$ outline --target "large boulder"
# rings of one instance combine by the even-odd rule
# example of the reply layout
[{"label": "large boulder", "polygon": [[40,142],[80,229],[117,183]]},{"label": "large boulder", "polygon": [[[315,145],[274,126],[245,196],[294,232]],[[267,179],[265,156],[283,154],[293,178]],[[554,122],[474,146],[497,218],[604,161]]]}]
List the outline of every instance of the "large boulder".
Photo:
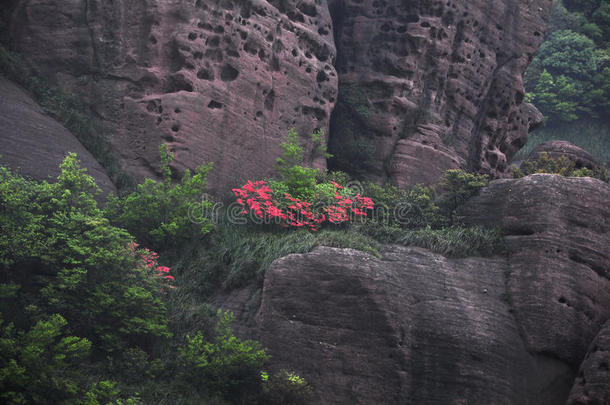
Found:
[{"label": "large boulder", "polygon": [[590,343],[606,320],[610,317],[610,290],[606,288],[610,275],[610,185],[594,178],[570,178],[547,174],[537,174],[516,180],[498,180],[492,182],[464,206],[460,212],[466,223],[498,226],[503,234],[509,255],[507,290],[511,298],[524,340],[529,350],[541,353],[550,353],[575,367],[580,364]]},{"label": "large boulder", "polygon": [[2,145],[0,152],[0,165],[8,167],[20,173],[25,176],[40,180],[54,180],[60,173],[59,165],[69,152],[75,152],[81,161],[82,165],[95,180],[104,193],[115,192],[115,188],[105,171],[91,154],[83,146],[73,134],[55,120],[46,114],[24,90],[0,75],[0,133],[0,141]]},{"label": "large boulder", "polygon": [[600,165],[591,154],[585,150],[569,142],[560,140],[558,141],[552,141],[544,142],[536,146],[530,153],[527,158],[527,160],[536,160],[540,157],[541,153],[546,153],[549,158],[558,159],[563,157],[574,164],[577,169],[585,167],[590,169],[594,169]]},{"label": "large boulder", "polygon": [[516,320],[506,286],[506,276],[509,266],[505,258],[449,259],[422,249],[388,246],[380,259],[354,250],[321,247],[308,254],[291,255],[275,261],[267,272],[259,315],[259,337],[269,350],[275,367],[293,369],[313,384],[316,396],[312,402],[318,404],[374,403],[385,404],[557,404],[566,399],[575,374],[567,364],[551,355],[529,353],[520,335],[520,325]]},{"label": "large boulder", "polygon": [[[293,369],[314,384],[316,404],[370,403],[457,404],[564,404],[576,379],[578,369],[597,334],[610,317],[610,228],[610,185],[588,178],[567,178],[550,175],[533,175],[522,179],[493,181],[459,212],[467,223],[497,226],[505,236],[507,255],[491,258],[450,259],[419,248],[386,246],[379,259],[355,250],[320,247],[309,253],[290,255],[274,262],[266,274],[255,332],[273,356],[273,367]],[[605,362],[598,353],[594,360],[584,362],[582,376],[592,384],[586,395],[603,404],[602,375]],[[572,395],[582,397],[582,390]]]}]

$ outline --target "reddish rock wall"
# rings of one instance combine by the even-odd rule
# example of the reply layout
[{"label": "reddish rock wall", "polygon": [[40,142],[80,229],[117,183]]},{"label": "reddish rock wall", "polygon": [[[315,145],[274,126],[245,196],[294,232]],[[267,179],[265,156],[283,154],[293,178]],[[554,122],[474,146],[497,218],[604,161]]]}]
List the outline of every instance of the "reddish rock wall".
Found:
[{"label": "reddish rock wall", "polygon": [[[11,0],[5,9],[13,44],[42,74],[65,89],[79,94],[114,146],[126,171],[138,178],[154,175],[158,167],[158,144],[167,143],[176,155],[175,165],[179,170],[212,160],[216,166],[209,179],[213,191],[225,190],[245,179],[269,175],[280,151],[279,144],[290,128],[296,127],[309,151],[314,150],[308,135],[318,128],[327,130],[332,116],[331,150],[337,157],[334,166],[376,180],[390,179],[397,184],[436,181],[442,171],[457,166],[501,176],[514,153],[525,143],[529,127],[537,124],[536,112],[523,102],[522,74],[542,40],[552,0],[453,0],[449,1],[375,0],[206,0],[191,1]],[[325,160],[310,153],[308,164],[325,167]]]},{"label": "reddish rock wall", "polygon": [[[279,144],[291,127],[296,128],[310,147],[307,137],[317,128],[327,130],[329,117],[337,96],[337,78],[334,66],[335,53],[330,18],[326,5],[299,1],[167,1],[36,0],[13,2],[10,27],[15,47],[45,75],[62,87],[81,95],[113,144],[126,170],[137,178],[154,175],[158,165],[158,144],[167,143],[176,156],[175,165],[180,170],[209,161],[214,161],[214,169],[210,176],[211,190],[224,189],[248,178],[257,178],[269,174],[280,151]],[[325,167],[325,160],[309,159],[311,164]]]},{"label": "reddish rock wall", "polygon": [[[460,167],[501,177],[515,153],[525,144],[529,128],[540,124],[536,110],[525,103],[522,75],[543,39],[551,8],[551,0],[520,1],[516,0],[461,0],[439,1],[385,0],[332,0],[331,11],[335,25],[335,37],[338,56],[336,65],[340,80],[339,100],[332,122],[331,152],[338,156],[334,164],[338,168],[350,170],[355,160],[365,161],[365,176],[374,179],[391,179],[395,184],[434,183],[445,169]],[[368,153],[367,158],[351,149],[354,144]]]}]

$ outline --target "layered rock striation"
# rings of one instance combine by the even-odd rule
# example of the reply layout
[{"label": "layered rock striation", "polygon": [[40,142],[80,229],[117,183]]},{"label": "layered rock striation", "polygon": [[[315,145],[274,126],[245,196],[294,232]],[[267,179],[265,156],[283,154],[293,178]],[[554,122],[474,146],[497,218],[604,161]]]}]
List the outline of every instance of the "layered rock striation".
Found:
[{"label": "layered rock striation", "polygon": [[498,226],[505,236],[507,255],[491,258],[450,259],[419,248],[387,246],[379,259],[355,250],[320,247],[307,254],[291,255],[275,261],[267,272],[257,322],[257,334],[272,355],[275,368],[293,368],[314,384],[316,404],[372,403],[441,404],[454,403],[483,404],[561,404],[569,398],[574,403],[604,403],[607,399],[607,327],[601,329],[610,316],[609,240],[610,186],[597,180],[534,174],[519,180],[495,180],[461,211],[466,223]]}]

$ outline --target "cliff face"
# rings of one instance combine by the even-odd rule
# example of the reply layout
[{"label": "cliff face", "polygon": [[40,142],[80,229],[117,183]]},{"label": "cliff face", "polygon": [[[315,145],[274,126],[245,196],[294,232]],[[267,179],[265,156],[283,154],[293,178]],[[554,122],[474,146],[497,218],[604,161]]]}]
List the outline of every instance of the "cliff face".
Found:
[{"label": "cliff face", "polygon": [[550,14],[551,0],[531,1],[471,0],[467,1],[335,0],[331,7],[335,28],[340,95],[332,121],[331,151],[337,155],[337,167],[349,169],[352,155],[363,155],[362,151],[351,150],[350,145],[358,145],[367,151],[366,170],[373,179],[391,179],[395,184],[434,183],[445,169],[460,167],[502,176],[514,154],[526,143],[529,128],[538,124],[540,119],[530,105],[525,104],[522,74],[532,59],[544,36],[545,24]]},{"label": "cliff face", "polygon": [[[337,96],[337,78],[333,63],[335,58],[331,23],[327,7],[295,1],[270,3],[262,1],[166,1],[37,0],[12,2],[10,29],[15,47],[45,75],[62,87],[81,95],[113,144],[126,170],[137,178],[154,175],[158,164],[158,144],[167,143],[176,156],[175,163],[178,170],[199,165],[203,161],[214,161],[214,170],[209,177],[212,190],[246,179],[269,174],[280,151],[279,144],[291,127],[303,134],[310,134],[317,128],[327,131],[329,117]],[[325,166],[324,160],[311,161],[314,165]]]},{"label": "cliff face", "polygon": [[534,175],[523,179],[494,181],[461,212],[469,223],[498,225],[506,237],[507,257],[451,259],[417,248],[387,246],[379,259],[357,251],[322,247],[307,254],[291,255],[275,261],[267,272],[258,319],[258,335],[271,352],[275,366],[296,369],[316,386],[316,404],[366,403],[437,404],[459,403],[476,404],[561,404],[569,398],[574,403],[606,403],[610,388],[608,376],[608,327],[601,328],[610,316],[610,238],[609,185],[593,179],[566,178],[550,175]]},{"label": "cliff face", "polygon": [[176,169],[191,168],[206,160],[216,163],[209,182],[214,190],[230,187],[234,182],[270,174],[281,140],[292,126],[298,130],[309,153],[309,163],[323,168],[325,160],[315,156],[309,134],[316,129],[330,130],[331,148],[336,157],[335,167],[354,171],[354,163],[374,180],[389,179],[398,184],[435,181],[443,169],[460,166],[501,175],[512,155],[525,141],[533,112],[523,102],[522,74],[543,38],[552,0],[515,1],[471,1],[335,0],[331,1],[257,0],[161,1],[157,0],[109,2],[98,0],[10,0],[6,12],[13,44],[46,78],[81,96],[113,145],[125,169],[137,178],[154,175],[158,166],[157,145],[167,143],[176,155]]}]

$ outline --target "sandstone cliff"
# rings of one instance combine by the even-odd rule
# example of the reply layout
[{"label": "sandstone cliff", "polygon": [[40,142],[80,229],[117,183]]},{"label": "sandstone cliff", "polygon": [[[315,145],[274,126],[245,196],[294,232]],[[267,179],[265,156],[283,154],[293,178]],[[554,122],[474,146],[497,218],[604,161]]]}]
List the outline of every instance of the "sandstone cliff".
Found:
[{"label": "sandstone cliff", "polygon": [[[528,128],[539,123],[534,109],[523,103],[523,88],[521,76],[543,38],[552,0],[505,1],[471,0],[435,1],[371,0],[226,0],[111,2],[96,0],[10,0],[2,13],[8,24],[13,46],[46,77],[63,88],[80,95],[114,147],[124,169],[138,179],[155,174],[158,167],[157,146],[163,142],[176,154],[175,166],[179,170],[212,160],[216,166],[209,179],[212,190],[221,190],[245,179],[268,175],[279,152],[279,144],[289,128],[296,127],[310,153],[314,148],[307,136],[315,129],[330,130],[331,150],[337,156],[333,166],[377,180],[389,179],[397,184],[436,181],[442,170],[458,166],[501,176],[514,153],[526,142]],[[327,163],[311,152],[308,163],[322,168]]]}]

